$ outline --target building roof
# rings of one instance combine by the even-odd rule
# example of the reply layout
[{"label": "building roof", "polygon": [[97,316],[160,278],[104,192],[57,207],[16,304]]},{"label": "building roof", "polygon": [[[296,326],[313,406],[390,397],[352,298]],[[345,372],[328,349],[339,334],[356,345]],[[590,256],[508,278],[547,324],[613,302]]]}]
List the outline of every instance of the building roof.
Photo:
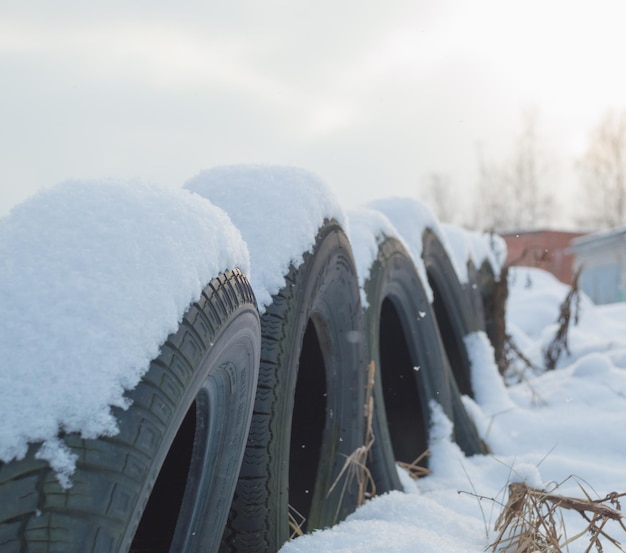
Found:
[{"label": "building roof", "polygon": [[573,239],[570,248],[575,254],[589,249],[606,246],[624,241],[626,238],[626,226],[613,229],[605,230],[595,232]]}]

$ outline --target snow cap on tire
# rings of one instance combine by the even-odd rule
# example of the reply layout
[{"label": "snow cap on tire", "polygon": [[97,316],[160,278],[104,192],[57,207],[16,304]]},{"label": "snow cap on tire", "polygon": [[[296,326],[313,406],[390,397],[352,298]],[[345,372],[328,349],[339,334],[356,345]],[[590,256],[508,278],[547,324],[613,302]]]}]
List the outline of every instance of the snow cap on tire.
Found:
[{"label": "snow cap on tire", "polygon": [[204,286],[222,271],[238,267],[245,272],[249,267],[249,254],[238,230],[233,226],[225,213],[205,200],[184,190],[152,186],[144,183],[110,181],[88,182],[72,181],[50,188],[14,208],[0,223],[0,375],[0,461],[7,462],[25,455],[29,443],[44,442],[38,456],[48,460],[66,484],[75,462],[58,437],[59,432],[77,432],[88,438],[114,434],[118,431],[110,406],[127,407],[124,391],[135,387],[169,334],[175,330],[189,304],[199,298]]},{"label": "snow cap on tire", "polygon": [[364,288],[366,280],[370,272],[372,265],[378,256],[380,243],[388,237],[396,238],[409,250],[408,246],[403,240],[395,228],[383,213],[370,208],[360,208],[346,211],[349,223],[349,237],[356,265],[361,295],[361,301],[364,308],[368,308],[368,303]]},{"label": "snow cap on tire", "polygon": [[500,236],[494,234],[472,231],[450,224],[442,223],[441,227],[450,247],[448,253],[453,261],[460,282],[465,283],[469,282],[468,263],[472,262],[475,268],[479,268],[486,262],[491,269],[496,279],[498,278],[503,265],[506,259],[506,244]]},{"label": "snow cap on tire", "polygon": [[264,165],[233,165],[213,168],[200,173],[185,184],[185,188],[206,198],[227,212],[246,240],[250,252],[251,262],[250,280],[262,313],[272,303],[272,298],[285,284],[284,278],[291,264],[298,266],[302,262],[304,253],[312,251],[318,230],[326,219],[335,219],[346,231],[346,221],[342,208],[326,184],[315,175],[303,169],[293,167]]},{"label": "snow cap on tire", "polygon": [[392,197],[375,200],[368,206],[383,213],[404,240],[415,263],[421,278],[432,301],[432,292],[429,287],[423,262],[423,233],[428,229],[435,234],[443,246],[452,263],[454,269],[461,284],[465,284],[469,281],[467,263],[471,259],[477,268],[486,260],[493,269],[494,274],[498,274],[506,254],[506,247],[498,236],[493,237],[496,252],[504,252],[504,256],[495,254],[490,245],[491,235],[480,233],[474,233],[452,225],[440,223],[436,216],[432,211],[429,206],[413,198],[397,198]]},{"label": "snow cap on tire", "polygon": [[390,197],[372,201],[368,206],[383,213],[397,230],[406,243],[430,302],[432,303],[434,297],[428,281],[426,270],[422,257],[424,231],[429,228],[438,236],[443,244],[447,244],[445,236],[435,215],[427,205],[413,198],[399,197]]}]

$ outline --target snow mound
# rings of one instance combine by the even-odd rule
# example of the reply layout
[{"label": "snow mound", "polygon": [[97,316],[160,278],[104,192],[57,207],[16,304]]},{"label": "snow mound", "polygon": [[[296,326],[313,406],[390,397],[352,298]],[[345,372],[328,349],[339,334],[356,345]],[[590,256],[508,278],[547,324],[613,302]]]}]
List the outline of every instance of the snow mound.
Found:
[{"label": "snow mound", "polygon": [[71,182],[52,187],[13,209],[9,215],[0,220],[0,346],[2,353],[0,382],[0,460],[7,462],[25,455],[29,443],[44,442],[38,456],[49,460],[66,486],[75,461],[57,437],[60,432],[77,432],[87,438],[116,434],[117,426],[110,407],[128,408],[124,392],[135,387],[168,335],[175,330],[189,304],[199,297],[204,286],[222,270],[238,267],[247,272],[250,260],[243,240],[224,212],[189,192],[134,182]]},{"label": "snow mound", "polygon": [[[543,364],[543,352],[554,338],[558,329],[558,320],[561,306],[571,288],[557,280],[554,276],[541,269],[526,267],[512,267],[509,272],[509,296],[507,302],[507,328],[514,328],[518,338],[524,336],[534,342],[534,346],[524,350],[531,361],[539,366]],[[572,305],[572,315],[578,313],[578,323],[573,315],[568,332],[569,353],[564,350],[556,367],[562,367],[572,363],[590,353],[596,351],[608,352],[620,366],[625,363],[619,359],[626,346],[626,309],[622,306],[596,306],[587,295],[581,292],[579,303]]]},{"label": "snow mound", "polygon": [[279,166],[245,165],[232,165],[213,168],[202,172],[185,184],[185,188],[206,198],[226,211],[241,232],[249,248],[251,260],[250,280],[262,312],[271,304],[272,298],[285,284],[285,277],[291,264],[298,266],[302,262],[304,253],[312,251],[318,230],[326,219],[336,219],[343,228],[347,229],[344,212],[326,184],[313,174],[303,169]]},{"label": "snow mound", "polygon": [[499,373],[495,360],[494,350],[485,332],[481,331],[465,335],[464,340],[470,360],[472,388],[474,390],[475,400],[485,412],[491,414],[511,409],[514,405],[508,396],[503,380]]},{"label": "snow mound", "polygon": [[507,320],[514,320],[516,325],[531,338],[537,338],[545,327],[557,321],[559,314],[559,309],[568,292],[569,287],[562,283],[551,274],[543,270],[530,267],[510,267],[509,272],[509,293],[506,312]]}]

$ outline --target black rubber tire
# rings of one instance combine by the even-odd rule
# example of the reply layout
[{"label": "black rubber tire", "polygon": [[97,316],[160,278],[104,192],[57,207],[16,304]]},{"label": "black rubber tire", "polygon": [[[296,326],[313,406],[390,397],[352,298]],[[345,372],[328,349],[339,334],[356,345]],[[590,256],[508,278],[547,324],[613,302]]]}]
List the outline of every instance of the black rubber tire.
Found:
[{"label": "black rubber tire", "polygon": [[213,279],[187,311],[176,333],[169,336],[138,386],[127,394],[132,404],[127,410],[115,409],[120,431],[116,436],[87,440],[73,434],[63,436],[64,443],[79,457],[70,489],[63,489],[48,464],[35,458],[37,446],[33,445],[24,459],[0,466],[0,552],[5,553],[120,553],[130,551],[212,552],[218,549],[232,496],[248,430],[256,382],[260,349],[260,323],[252,290],[241,271],[233,270]]},{"label": "black rubber tire", "polygon": [[[459,412],[463,409],[446,356],[434,313],[412,259],[400,241],[393,237],[385,237],[379,243],[377,257],[371,267],[364,286],[368,305],[365,311],[366,334],[368,347],[368,359],[375,363],[373,432],[375,437],[370,457],[369,467],[375,482],[377,494],[403,489],[396,470],[396,462],[413,463],[428,447],[428,432],[431,422],[430,402],[434,400],[438,402],[448,417],[455,422],[454,438],[462,449],[469,455],[484,451],[477,432],[470,420],[459,416]],[[425,458],[422,465],[428,465]]]},{"label": "black rubber tire", "polygon": [[494,304],[495,300],[497,283],[496,276],[491,265],[488,261],[484,261],[480,267],[474,271],[473,276],[480,295],[485,331],[492,345],[495,346],[495,337],[497,324],[496,320],[497,316]]},{"label": "black rubber tire", "polygon": [[429,283],[434,295],[433,306],[438,323],[440,331],[456,383],[461,394],[474,397],[471,378],[471,366],[468,352],[463,338],[470,333],[484,330],[484,326],[481,322],[482,307],[478,313],[469,301],[470,294],[467,289],[468,285],[462,285],[444,247],[435,233],[428,228],[423,235],[423,251],[422,255],[426,270]]},{"label": "black rubber tire", "polygon": [[[468,282],[464,289],[467,295],[467,298],[470,305],[470,309],[476,320],[476,327],[482,331],[486,331],[486,324],[485,299],[482,293],[487,293],[487,289],[482,287],[488,283],[483,281],[483,273],[476,266],[472,259],[468,259],[466,264],[468,276]],[[484,261],[484,266],[489,266],[488,262]]]},{"label": "black rubber tire", "polygon": [[[363,444],[363,401],[365,381],[362,351],[362,316],[357,278],[349,242],[339,224],[331,219],[319,229],[313,251],[305,254],[301,266],[291,268],[286,276],[286,285],[273,297],[273,301],[262,316],[262,349],[258,388],[251,428],[243,464],[228,522],[222,551],[234,552],[275,553],[290,537],[289,506],[294,507],[306,520],[305,531],[330,526],[354,511],[357,503],[356,484],[339,475],[347,457]],[[329,492],[338,478],[338,484]]]}]

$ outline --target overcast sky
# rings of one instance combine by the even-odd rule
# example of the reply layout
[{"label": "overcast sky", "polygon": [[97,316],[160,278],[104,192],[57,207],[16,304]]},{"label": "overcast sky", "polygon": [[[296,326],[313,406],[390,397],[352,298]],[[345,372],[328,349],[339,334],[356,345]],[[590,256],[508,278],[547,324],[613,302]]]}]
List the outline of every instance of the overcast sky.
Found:
[{"label": "overcast sky", "polygon": [[598,124],[608,108],[626,108],[626,3],[622,0],[464,0],[330,0],[126,1],[0,0],[0,216],[37,190],[68,178],[129,177],[178,186],[204,168],[229,163],[267,163],[296,165],[313,171],[326,180],[347,208],[387,194],[420,196],[420,183],[433,171],[449,175],[467,209],[477,181],[477,148],[494,160],[508,156],[521,129],[523,109],[538,109],[540,140],[556,162],[554,181],[564,197],[575,185],[570,165],[583,153],[589,131]]}]

